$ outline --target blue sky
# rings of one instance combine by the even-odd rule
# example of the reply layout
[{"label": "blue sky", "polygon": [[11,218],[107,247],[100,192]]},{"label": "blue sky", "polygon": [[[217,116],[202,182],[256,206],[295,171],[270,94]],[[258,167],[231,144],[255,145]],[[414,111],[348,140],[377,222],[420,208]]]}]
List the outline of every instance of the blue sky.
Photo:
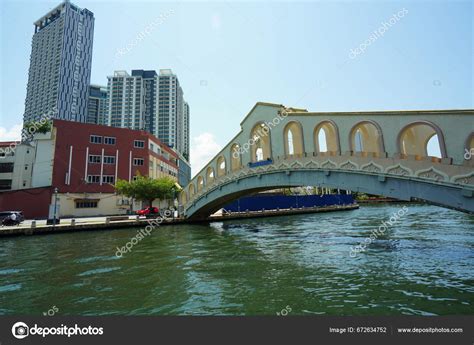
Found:
[{"label": "blue sky", "polygon": [[[94,1],[78,0],[73,2],[94,12],[95,20],[92,83],[105,85],[107,76],[118,70],[171,68],[178,76],[191,109],[191,130],[194,171],[239,131],[239,123],[256,102],[265,101],[306,108],[311,111],[338,111],[473,108],[473,26],[474,10],[472,1],[421,1],[399,2],[376,1],[265,2],[214,2]],[[38,0],[0,0],[0,87],[0,140],[9,138],[18,130],[24,108],[33,22],[60,2]],[[349,53],[368,39],[372,33],[402,9],[406,9],[405,14],[380,37],[370,44],[363,53],[351,60]],[[125,48],[149,24],[170,11],[168,17],[124,56],[117,56],[117,50]]]}]

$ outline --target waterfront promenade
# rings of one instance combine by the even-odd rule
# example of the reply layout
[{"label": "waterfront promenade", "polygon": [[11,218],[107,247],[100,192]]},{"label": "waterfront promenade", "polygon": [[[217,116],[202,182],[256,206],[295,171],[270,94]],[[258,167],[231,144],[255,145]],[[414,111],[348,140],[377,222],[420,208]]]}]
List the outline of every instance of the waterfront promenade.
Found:
[{"label": "waterfront promenade", "polygon": [[[152,218],[139,217],[135,215],[128,215],[126,216],[110,216],[79,218],[62,218],[59,225],[47,225],[45,220],[26,220],[19,226],[0,227],[0,237],[9,236],[34,235],[80,231],[109,230],[136,227],[145,227],[154,221],[156,226],[157,222]],[[289,209],[272,210],[249,212],[238,212],[225,215],[221,213],[217,213],[200,222],[225,221],[246,218],[255,218],[280,216],[297,214],[342,211],[352,210],[359,208],[359,204],[353,204],[349,205],[338,205],[322,207]],[[197,222],[182,218],[172,218],[162,217],[158,225],[172,225],[192,223]]]}]

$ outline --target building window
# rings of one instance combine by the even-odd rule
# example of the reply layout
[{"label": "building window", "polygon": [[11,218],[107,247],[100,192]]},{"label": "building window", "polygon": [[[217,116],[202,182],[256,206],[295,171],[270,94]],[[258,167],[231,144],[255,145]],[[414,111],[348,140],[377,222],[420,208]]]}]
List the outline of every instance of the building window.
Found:
[{"label": "building window", "polygon": [[115,177],[112,175],[104,175],[102,179],[102,182],[105,183],[110,184],[114,184],[115,182]]},{"label": "building window", "polygon": [[12,181],[13,180],[6,180],[2,179],[1,181],[0,179],[0,190],[9,190],[11,189]]},{"label": "building window", "polygon": [[88,175],[87,180],[88,183],[100,183],[100,175]]},{"label": "building window", "polygon": [[144,159],[142,158],[134,158],[133,161],[133,165],[136,166],[143,166],[144,164]]},{"label": "building window", "polygon": [[0,173],[9,173],[13,172],[14,168],[14,163],[0,163]]},{"label": "building window", "polygon": [[99,144],[103,143],[102,142],[102,136],[92,135],[90,137],[90,143]]},{"label": "building window", "polygon": [[126,205],[130,205],[130,200],[128,199],[117,199],[117,205],[120,206]]},{"label": "building window", "polygon": [[76,208],[97,208],[98,206],[98,201],[96,200],[76,200],[75,203]]},{"label": "building window", "polygon": [[116,138],[114,137],[104,137],[104,144],[111,145],[115,145],[116,143]]},{"label": "building window", "polygon": [[104,164],[115,164],[115,156],[104,156]]},{"label": "building window", "polygon": [[137,148],[144,148],[145,146],[145,142],[141,140],[135,140],[134,143],[134,147]]},{"label": "building window", "polygon": [[94,164],[100,164],[101,162],[101,156],[99,155],[89,155],[89,163]]}]

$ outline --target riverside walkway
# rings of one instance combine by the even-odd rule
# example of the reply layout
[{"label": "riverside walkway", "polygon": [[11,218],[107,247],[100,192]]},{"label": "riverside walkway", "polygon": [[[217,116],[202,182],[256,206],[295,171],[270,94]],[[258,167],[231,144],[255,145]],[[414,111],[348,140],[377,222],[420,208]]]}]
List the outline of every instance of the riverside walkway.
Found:
[{"label": "riverside walkway", "polygon": [[[0,227],[0,237],[13,236],[34,235],[60,233],[83,231],[110,230],[138,227],[145,227],[154,221],[158,224],[153,218],[149,218],[133,216],[107,217],[73,218],[62,218],[60,224],[54,225],[47,225],[45,220],[41,220],[37,221],[27,220],[18,226]],[[200,222],[206,222],[225,221],[249,218],[292,215],[297,214],[340,211],[353,210],[359,208],[359,204],[353,204],[349,205],[337,205],[324,207],[285,209],[248,212],[238,212],[225,215],[216,213],[204,220],[194,221],[183,218],[167,218],[163,217],[159,225],[163,226],[167,225],[186,224],[190,224]],[[159,226],[155,225],[155,228]]]}]

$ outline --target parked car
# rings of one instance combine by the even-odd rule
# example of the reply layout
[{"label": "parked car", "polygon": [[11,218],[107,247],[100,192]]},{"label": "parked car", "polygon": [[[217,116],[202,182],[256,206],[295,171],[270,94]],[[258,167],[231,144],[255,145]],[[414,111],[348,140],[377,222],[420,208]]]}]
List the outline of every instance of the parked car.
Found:
[{"label": "parked car", "polygon": [[158,216],[159,214],[159,209],[156,207],[147,207],[140,210],[136,211],[136,214],[140,216],[145,216],[149,217],[154,216]]},{"label": "parked car", "polygon": [[3,225],[8,226],[13,225],[17,225],[24,221],[24,216],[22,212],[23,211],[1,211],[0,214],[0,223]]}]

